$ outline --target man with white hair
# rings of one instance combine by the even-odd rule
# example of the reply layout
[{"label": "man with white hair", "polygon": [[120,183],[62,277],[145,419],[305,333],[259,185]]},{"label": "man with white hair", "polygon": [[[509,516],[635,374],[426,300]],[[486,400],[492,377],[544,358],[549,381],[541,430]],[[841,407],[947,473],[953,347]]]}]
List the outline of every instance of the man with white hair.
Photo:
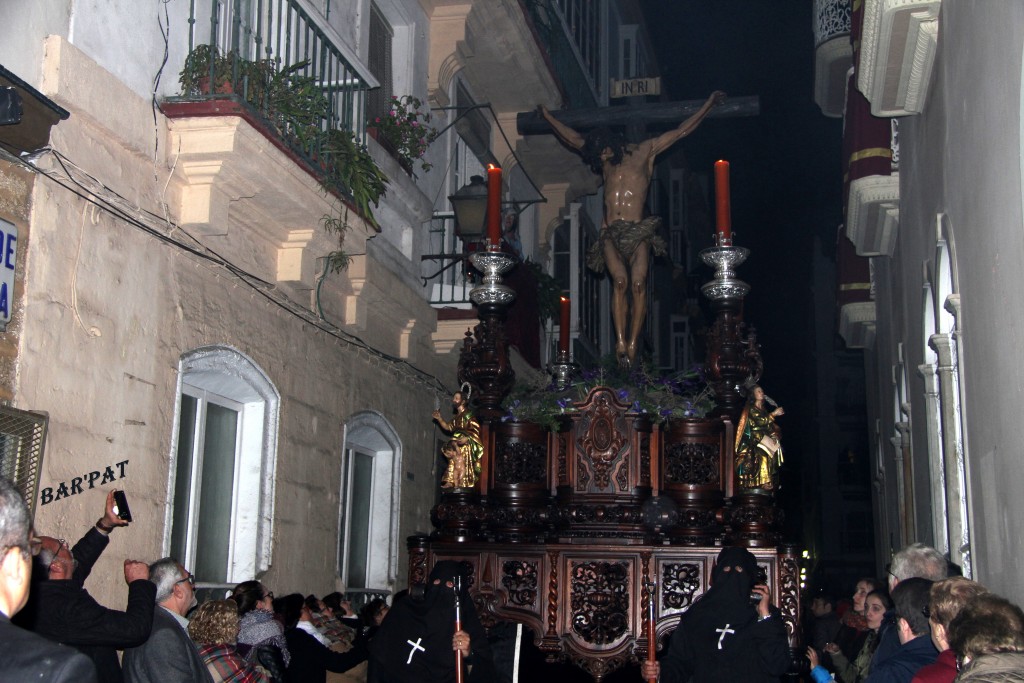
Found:
[{"label": "man with white hair", "polygon": [[196,603],[194,591],[194,577],[174,558],[166,557],[149,566],[149,578],[156,586],[157,609],[154,610],[152,631],[148,640],[140,646],[125,651],[123,662],[124,675],[126,683],[213,683],[195,645],[187,634],[188,621],[184,616]]},{"label": "man with white hair", "polygon": [[[894,555],[890,566],[888,580],[890,594],[900,582],[910,578],[923,578],[934,582],[947,578],[949,565],[947,559],[934,548],[921,543],[914,543],[905,547]],[[871,670],[873,671],[882,663],[888,659],[900,649],[901,643],[896,625],[896,608],[887,611],[879,631],[879,644],[872,659]]]},{"label": "man with white hair", "polygon": [[96,683],[95,667],[86,656],[70,648],[53,643],[42,637],[11,624],[10,618],[26,604],[30,587],[32,550],[38,551],[38,539],[31,539],[31,520],[21,495],[7,479],[0,477],[0,681],[41,681],[85,683]]}]

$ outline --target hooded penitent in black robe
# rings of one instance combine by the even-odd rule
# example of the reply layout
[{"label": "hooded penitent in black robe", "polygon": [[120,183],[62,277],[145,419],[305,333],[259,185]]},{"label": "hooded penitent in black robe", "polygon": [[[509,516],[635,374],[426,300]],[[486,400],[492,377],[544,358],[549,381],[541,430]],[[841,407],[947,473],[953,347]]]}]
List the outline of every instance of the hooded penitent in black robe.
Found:
[{"label": "hooded penitent in black robe", "polygon": [[455,653],[452,647],[455,618],[455,591],[445,584],[460,575],[463,589],[460,593],[460,601],[462,630],[468,633],[471,641],[471,656],[464,660],[465,682],[491,683],[494,679],[493,663],[487,638],[468,593],[468,577],[463,566],[453,561],[437,562],[431,573],[422,599],[410,595],[394,604],[370,643],[370,663],[368,679],[371,683],[444,683],[455,681]]},{"label": "hooded penitent in black robe", "polygon": [[774,607],[767,619],[759,620],[756,608],[750,604],[751,589],[756,584],[757,568],[755,557],[743,548],[730,547],[722,550],[713,571],[711,588],[683,615],[672,637],[667,655],[661,661],[661,683],[755,683],[776,681],[789,668],[789,658],[787,634],[783,620]]}]

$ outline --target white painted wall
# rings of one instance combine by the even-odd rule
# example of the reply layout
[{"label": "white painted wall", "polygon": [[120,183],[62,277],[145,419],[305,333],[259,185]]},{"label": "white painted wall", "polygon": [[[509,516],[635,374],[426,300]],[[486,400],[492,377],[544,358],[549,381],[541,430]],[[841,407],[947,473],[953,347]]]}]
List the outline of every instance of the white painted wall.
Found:
[{"label": "white painted wall", "polygon": [[[184,352],[216,343],[236,348],[254,361],[281,394],[272,567],[262,579],[277,592],[328,592],[337,588],[336,574],[341,451],[347,417],[364,409],[380,414],[393,428],[402,447],[399,476],[417,483],[402,488],[400,538],[422,528],[433,501],[434,428],[429,416],[438,397],[427,387],[363,351],[300,321],[240,284],[226,270],[201,261],[96,208],[48,179],[36,182],[25,263],[26,297],[20,329],[15,407],[49,412],[51,421],[40,486],[50,486],[127,459],[126,477],[117,484],[128,492],[136,522],[117,533],[89,582],[90,592],[106,605],[123,604],[125,589],[120,566],[126,556],[152,562],[162,554],[173,441],[179,360]],[[72,114],[53,131],[52,146],[134,206],[176,220],[178,188],[184,179],[162,115],[154,128],[148,94],[134,93],[115,75],[70,44],[52,40],[44,91]],[[35,524],[41,532],[76,540],[102,511],[104,491],[93,490],[39,507]],[[264,279],[273,279],[276,257],[272,240],[247,234],[236,227],[198,237],[229,260]],[[404,303],[422,298],[422,292],[390,272],[399,266],[376,260],[372,249],[364,274],[366,289]],[[409,351],[418,366],[442,378],[454,377],[454,356],[435,356],[425,338],[435,321],[421,315]],[[390,348],[401,329],[390,321],[385,300],[369,306],[368,327],[351,329],[377,347]],[[335,314],[351,290],[345,276],[329,278],[322,291],[329,313]],[[333,241],[317,226],[311,248],[328,250]],[[246,197],[234,197],[231,211],[245,211]],[[397,562],[398,584],[405,582],[405,562]],[[317,191],[309,189],[311,201],[320,201]]]},{"label": "white painted wall", "polygon": [[[1024,539],[1017,528],[1024,498],[1024,474],[1019,425],[1024,381],[1024,365],[1020,361],[1020,339],[1024,321],[1024,302],[1019,294],[1020,265],[1024,262],[1024,223],[1021,168],[1022,50],[1024,43],[1024,5],[967,0],[942,3],[938,51],[928,105],[921,115],[901,119],[901,202],[898,242],[892,259],[879,270],[878,400],[885,420],[888,379],[897,341],[903,341],[909,367],[925,362],[921,337],[924,313],[921,292],[925,272],[934,267],[937,215],[945,213],[952,236],[952,257],[962,303],[962,355],[969,497],[975,579],[1018,602],[1024,599],[1024,581],[1018,568],[1024,557]],[[914,373],[911,384],[918,524],[929,525],[930,513],[922,379]],[[928,541],[928,532],[918,527],[921,540]]]}]

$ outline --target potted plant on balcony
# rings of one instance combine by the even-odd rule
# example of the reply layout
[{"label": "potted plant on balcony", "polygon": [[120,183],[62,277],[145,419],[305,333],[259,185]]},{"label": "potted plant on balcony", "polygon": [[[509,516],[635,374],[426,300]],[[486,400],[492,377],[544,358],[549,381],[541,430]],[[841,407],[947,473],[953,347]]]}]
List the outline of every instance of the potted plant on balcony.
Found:
[{"label": "potted plant on balcony", "polygon": [[188,96],[234,93],[233,74],[234,53],[222,54],[216,46],[203,44],[195,47],[187,56],[183,67],[179,74],[179,82],[182,94]]},{"label": "potted plant on balcony", "polygon": [[[349,130],[327,128],[324,124],[330,113],[330,103],[317,79],[306,73],[310,62],[302,61],[279,69],[273,60],[252,61],[239,58],[234,51],[223,55],[215,46],[199,45],[191,51],[179,76],[183,96],[200,96],[218,93],[240,95],[248,105],[259,113],[273,133],[313,164],[324,191],[351,200],[357,211],[373,227],[380,230],[370,205],[377,206],[386,189],[388,180],[364,147]],[[337,234],[342,242],[348,224],[348,207],[341,203],[336,210],[322,218],[321,223],[329,231]],[[328,256],[333,270],[341,270],[348,264],[348,257],[340,248]]]},{"label": "potted plant on balcony", "polygon": [[414,96],[407,95],[400,98],[392,95],[389,112],[375,118],[367,126],[368,134],[373,137],[395,157],[407,172],[412,173],[413,166],[418,163],[423,171],[429,171],[432,165],[422,159],[427,149],[437,136],[437,131],[430,126],[431,116],[428,112],[421,111],[422,102]]}]

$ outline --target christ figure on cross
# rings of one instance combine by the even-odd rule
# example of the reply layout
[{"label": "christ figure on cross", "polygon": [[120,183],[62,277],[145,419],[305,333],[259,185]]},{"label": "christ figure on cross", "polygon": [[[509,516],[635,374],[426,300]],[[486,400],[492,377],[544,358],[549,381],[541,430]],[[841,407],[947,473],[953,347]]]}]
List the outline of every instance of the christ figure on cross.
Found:
[{"label": "christ figure on cross", "polygon": [[[714,107],[725,100],[725,92],[715,91],[700,109],[673,130],[637,143],[626,143],[624,139],[605,128],[594,129],[585,136],[557,120],[543,105],[538,108],[559,139],[579,152],[586,162],[602,174],[604,182],[604,216],[600,238],[587,257],[588,266],[601,273],[607,267],[613,282],[612,317],[616,335],[616,356],[621,367],[635,366],[638,350],[638,341],[646,313],[647,297],[646,291],[650,252],[660,255],[665,253],[665,240],[656,234],[662,220],[657,217],[644,218],[644,207],[656,156],[693,131]],[[628,294],[632,295],[632,311],[628,305]]]}]

